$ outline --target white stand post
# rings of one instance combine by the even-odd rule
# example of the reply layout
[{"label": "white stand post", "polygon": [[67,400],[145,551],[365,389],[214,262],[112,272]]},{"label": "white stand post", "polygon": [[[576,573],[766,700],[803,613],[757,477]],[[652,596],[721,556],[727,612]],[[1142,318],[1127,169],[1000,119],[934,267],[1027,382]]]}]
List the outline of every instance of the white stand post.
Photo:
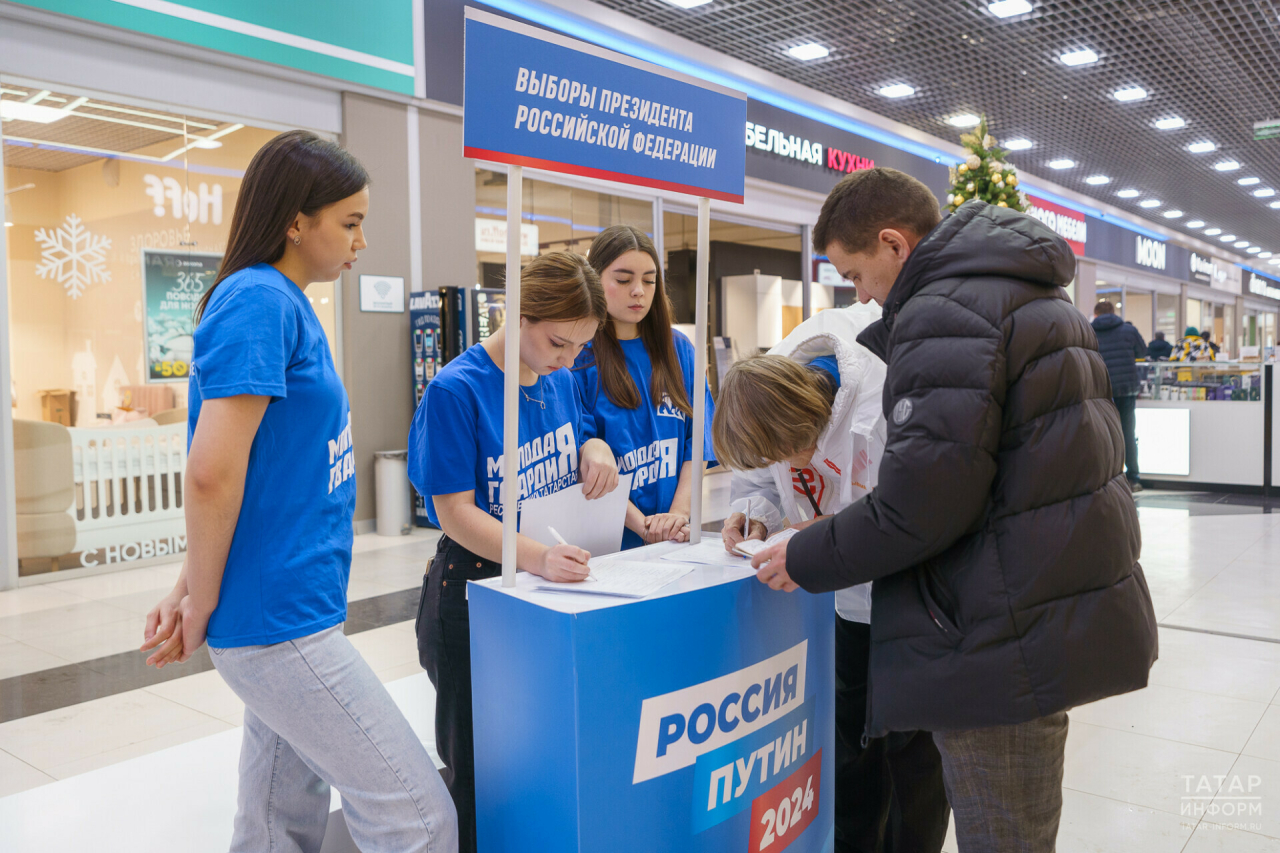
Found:
[{"label": "white stand post", "polygon": [[690,517],[690,543],[697,544],[701,540],[703,487],[704,447],[706,413],[707,339],[709,288],[708,280],[709,262],[709,198],[703,197],[698,202],[696,291],[695,298],[695,381],[693,407],[693,470]]},{"label": "white stand post", "polygon": [[518,467],[520,349],[521,254],[522,166],[510,166],[507,175],[507,229],[505,349],[504,354],[504,413],[502,503],[503,508],[502,573],[502,587],[511,588],[516,584],[518,502],[519,498]]}]

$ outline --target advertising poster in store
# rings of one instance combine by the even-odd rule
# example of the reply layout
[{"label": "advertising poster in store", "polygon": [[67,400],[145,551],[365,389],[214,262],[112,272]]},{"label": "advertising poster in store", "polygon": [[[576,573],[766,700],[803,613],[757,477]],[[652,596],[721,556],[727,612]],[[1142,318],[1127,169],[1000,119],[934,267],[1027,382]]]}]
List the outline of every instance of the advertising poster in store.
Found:
[{"label": "advertising poster in store", "polygon": [[721,853],[820,853],[833,845],[834,691],[834,603],[832,594],[778,593],[750,578],[622,605],[569,613],[491,585],[469,584],[479,848],[482,853],[574,851]]},{"label": "advertising poster in store", "polygon": [[147,249],[142,249],[144,295],[143,299],[147,380],[151,382],[186,381],[189,374],[194,342],[194,311],[200,299],[213,282],[222,259],[221,255]]}]

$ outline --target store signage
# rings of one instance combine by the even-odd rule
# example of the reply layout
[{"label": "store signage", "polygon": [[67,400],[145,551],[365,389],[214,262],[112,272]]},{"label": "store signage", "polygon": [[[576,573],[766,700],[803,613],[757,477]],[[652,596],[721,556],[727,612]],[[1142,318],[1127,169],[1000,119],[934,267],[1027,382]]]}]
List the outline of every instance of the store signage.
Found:
[{"label": "store signage", "polygon": [[762,151],[775,153],[781,156],[788,157],[818,165],[822,160],[823,145],[759,125],[746,122],[746,146]]},{"label": "store signage", "polygon": [[82,0],[15,0],[20,4],[165,39],[408,95],[426,96],[425,88],[416,88],[421,60],[414,61],[425,39],[419,0],[362,0],[356,17],[348,4],[279,2],[251,3],[238,0],[117,0],[113,2],[86,2]]},{"label": "store signage", "polygon": [[219,255],[142,248],[142,263],[144,326],[147,378],[148,382],[187,382],[194,345],[194,309],[213,282],[222,259]]},{"label": "store signage", "polygon": [[122,543],[84,551],[80,555],[80,565],[87,568],[161,557],[175,556],[184,553],[187,549],[187,538],[184,534],[156,539]]},{"label": "store signage", "polygon": [[[505,219],[498,220],[476,218],[475,223],[475,243],[477,252],[498,253],[505,255],[507,248],[507,223]],[[521,223],[520,252],[522,256],[535,256],[539,254],[539,229],[537,225]]]},{"label": "store signage", "polygon": [[405,313],[405,281],[403,277],[393,276],[359,275],[360,308],[361,312],[386,313]]},{"label": "store signage", "polygon": [[1046,200],[1032,196],[1028,196],[1029,205],[1027,213],[1041,221],[1062,238],[1067,241],[1076,255],[1084,255],[1087,238],[1087,226],[1084,214]]},{"label": "store signage", "polygon": [[1273,299],[1280,300],[1280,281],[1271,280],[1251,271],[1247,271],[1248,278],[1248,291],[1253,294]]},{"label": "store signage", "polygon": [[221,184],[215,183],[211,186],[205,182],[201,182],[196,190],[187,189],[172,176],[161,178],[153,174],[145,174],[143,178],[147,194],[152,198],[154,215],[163,218],[170,209],[173,218],[195,223],[220,225],[223,220],[223,190]]},{"label": "store signage", "polygon": [[1167,254],[1165,243],[1139,235],[1135,235],[1136,249],[1136,264],[1159,270],[1165,270]]},{"label": "store signage", "polygon": [[644,186],[742,203],[745,183],[745,155],[740,134],[746,118],[746,97],[741,93],[567,37],[468,7],[466,11],[464,119],[464,156]]},{"label": "store signage", "polygon": [[816,264],[817,273],[815,277],[816,282],[825,286],[849,286],[849,282],[844,279],[837,270],[836,266],[828,261],[821,261]]},{"label": "store signage", "polygon": [[1240,268],[1223,260],[1207,256],[1201,256],[1193,252],[1190,256],[1189,268],[1190,280],[1208,285],[1213,288],[1238,294],[1243,291],[1243,282]]}]

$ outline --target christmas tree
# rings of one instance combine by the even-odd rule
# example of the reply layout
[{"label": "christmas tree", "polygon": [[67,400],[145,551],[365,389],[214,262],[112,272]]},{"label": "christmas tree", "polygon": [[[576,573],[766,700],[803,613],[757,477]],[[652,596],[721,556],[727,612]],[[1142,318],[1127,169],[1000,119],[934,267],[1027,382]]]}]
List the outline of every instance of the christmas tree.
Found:
[{"label": "christmas tree", "polygon": [[976,198],[991,204],[1023,212],[1028,208],[1026,198],[1018,188],[1019,181],[1014,167],[1005,161],[1007,153],[987,131],[987,122],[984,117],[974,132],[963,134],[960,139],[968,154],[963,163],[949,169],[952,184],[951,191],[946,198],[948,209],[953,212],[963,203]]}]

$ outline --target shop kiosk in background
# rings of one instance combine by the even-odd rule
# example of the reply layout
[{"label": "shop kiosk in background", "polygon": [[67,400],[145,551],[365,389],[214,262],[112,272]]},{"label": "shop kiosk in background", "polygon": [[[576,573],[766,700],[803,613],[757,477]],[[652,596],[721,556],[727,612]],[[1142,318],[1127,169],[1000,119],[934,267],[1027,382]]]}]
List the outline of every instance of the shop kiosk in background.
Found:
[{"label": "shop kiosk in background", "polygon": [[[495,581],[469,584],[478,834],[481,853],[544,851],[823,851],[833,849],[834,597],[775,593],[739,567],[701,566],[648,599],[623,602],[571,593],[539,593],[515,581],[517,489],[504,490],[503,575]],[[688,193],[699,197],[694,435],[705,432],[710,197],[740,203],[744,194],[744,94],[511,20],[467,8],[464,156],[507,165],[507,305],[520,302],[520,220],[524,166]],[[504,483],[517,483],[518,373],[505,373]],[[629,552],[629,559],[654,560],[682,546],[665,543]],[[519,324],[509,324],[505,362],[518,363]],[[702,442],[694,441],[694,496],[702,495]],[[693,500],[690,525],[694,545],[701,539],[701,503]]]}]

